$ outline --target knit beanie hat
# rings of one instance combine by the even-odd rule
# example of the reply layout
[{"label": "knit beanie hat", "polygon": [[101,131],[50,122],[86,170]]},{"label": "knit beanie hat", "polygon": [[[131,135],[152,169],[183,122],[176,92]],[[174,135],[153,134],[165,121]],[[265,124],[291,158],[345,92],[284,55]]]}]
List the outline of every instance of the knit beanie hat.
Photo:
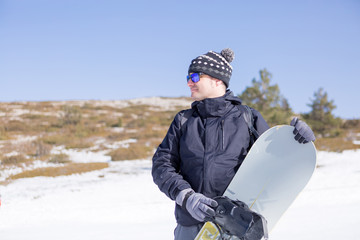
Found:
[{"label": "knit beanie hat", "polygon": [[192,73],[197,73],[201,72],[217,79],[221,80],[225,83],[226,87],[229,87],[229,83],[232,73],[232,67],[230,64],[234,58],[234,52],[229,48],[227,48],[222,50],[220,54],[213,51],[209,51],[208,53],[201,55],[197,58],[193,59],[189,67],[188,74]]}]

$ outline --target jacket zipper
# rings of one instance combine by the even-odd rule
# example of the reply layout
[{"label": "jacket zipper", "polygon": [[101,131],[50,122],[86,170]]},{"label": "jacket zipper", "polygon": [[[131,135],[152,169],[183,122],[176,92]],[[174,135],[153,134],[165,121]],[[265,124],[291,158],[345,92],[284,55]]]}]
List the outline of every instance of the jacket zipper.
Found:
[{"label": "jacket zipper", "polygon": [[225,138],[224,134],[225,136],[224,129],[224,120],[222,120],[221,123],[222,137],[222,150],[224,150],[225,145],[224,147],[225,143],[224,145]]}]

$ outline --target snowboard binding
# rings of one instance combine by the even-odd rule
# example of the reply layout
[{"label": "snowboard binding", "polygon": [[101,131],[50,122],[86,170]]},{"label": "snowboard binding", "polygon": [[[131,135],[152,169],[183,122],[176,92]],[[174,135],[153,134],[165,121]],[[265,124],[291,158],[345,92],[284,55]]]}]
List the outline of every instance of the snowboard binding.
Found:
[{"label": "snowboard binding", "polygon": [[234,201],[224,196],[213,198],[217,201],[218,205],[215,209],[215,216],[212,221],[219,229],[220,235],[220,239],[229,239],[252,240],[264,240],[268,239],[267,222],[264,217],[249,209],[249,207],[244,203],[238,200]]}]

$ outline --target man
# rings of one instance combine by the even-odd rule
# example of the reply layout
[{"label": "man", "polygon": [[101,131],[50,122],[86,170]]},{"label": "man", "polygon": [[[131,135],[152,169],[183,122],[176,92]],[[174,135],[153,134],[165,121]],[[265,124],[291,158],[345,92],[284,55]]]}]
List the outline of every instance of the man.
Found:
[{"label": "man", "polygon": [[[218,203],[211,198],[222,195],[246,156],[251,145],[250,136],[247,125],[237,104],[241,106],[241,100],[233,95],[228,89],[232,71],[231,63],[234,57],[232,49],[225,49],[218,53],[211,51],[192,60],[188,70],[187,83],[191,91],[191,96],[194,101],[191,110],[185,110],[178,113],[171,124],[167,134],[154,155],[152,173],[154,181],[162,192],[176,202],[175,213],[177,224],[175,231],[175,239],[194,239],[207,218],[216,215],[213,209]],[[316,140],[312,131],[304,122],[295,118],[291,123],[295,128],[295,139],[302,143]],[[269,127],[258,111],[251,109],[253,116],[255,129],[261,134],[266,131]],[[187,119],[184,127],[183,120],[189,111],[191,115]]]}]

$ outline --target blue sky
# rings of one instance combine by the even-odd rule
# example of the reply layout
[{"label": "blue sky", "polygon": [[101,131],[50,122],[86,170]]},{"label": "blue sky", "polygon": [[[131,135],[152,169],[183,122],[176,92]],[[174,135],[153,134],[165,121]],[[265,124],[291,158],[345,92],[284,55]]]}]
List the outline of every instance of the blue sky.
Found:
[{"label": "blue sky", "polygon": [[220,52],[223,48],[230,47],[235,51],[235,59],[232,64],[234,70],[229,88],[237,95],[250,85],[253,78],[259,79],[259,70],[265,68],[272,73],[272,83],[279,85],[281,92],[295,112],[302,113],[311,111],[307,105],[320,87],[324,88],[337,107],[334,114],[343,118],[360,118],[360,81],[359,77],[360,63],[360,1],[354,0],[255,1],[170,0],[164,1],[56,0],[0,0],[0,101],[31,101],[87,99],[110,100],[157,96],[176,97],[190,95],[185,78],[190,60],[210,50]]}]

